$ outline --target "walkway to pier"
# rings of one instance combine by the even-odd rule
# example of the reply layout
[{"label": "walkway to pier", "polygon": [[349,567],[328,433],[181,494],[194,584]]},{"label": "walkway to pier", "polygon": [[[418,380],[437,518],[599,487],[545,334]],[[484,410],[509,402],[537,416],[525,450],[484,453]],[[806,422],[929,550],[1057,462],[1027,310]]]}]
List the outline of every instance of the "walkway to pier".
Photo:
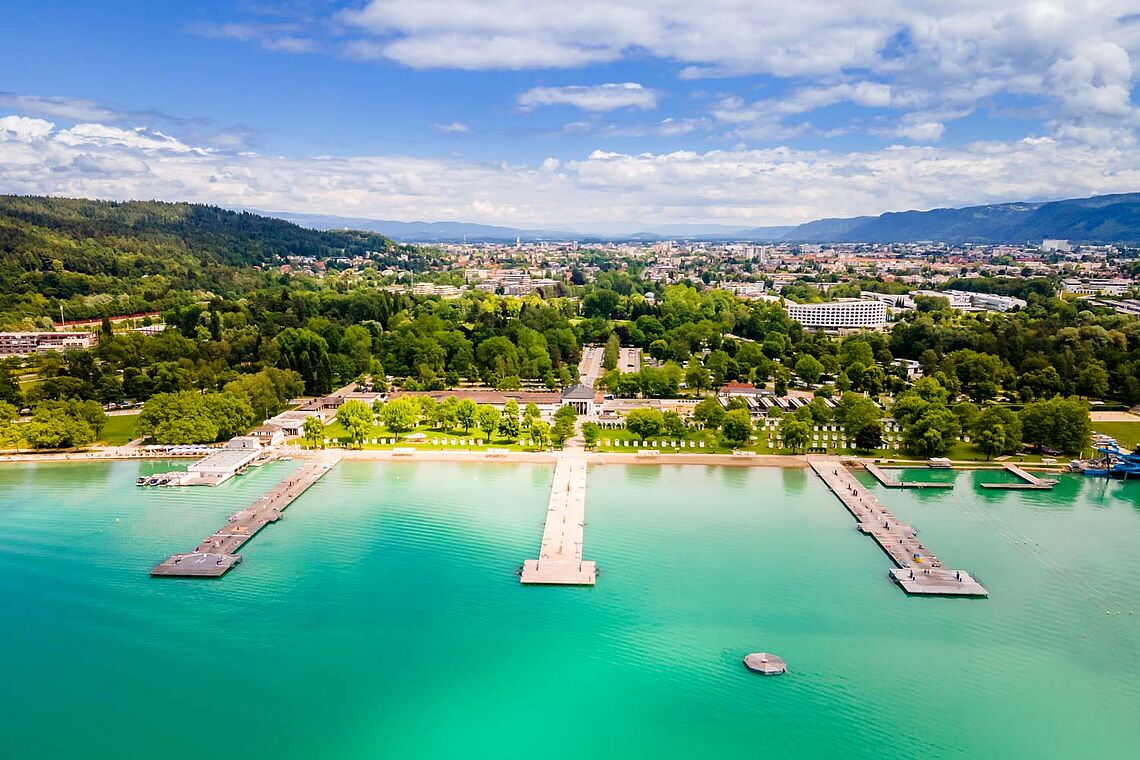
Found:
[{"label": "walkway to pier", "polygon": [[200,543],[192,552],[173,555],[151,570],[151,576],[190,577],[221,577],[243,559],[236,552],[266,525],[279,519],[285,509],[339,461],[339,454],[329,453],[317,461],[304,464],[284,478],[281,482],[251,505],[229,517],[225,525]]},{"label": "walkway to pier", "polygon": [[887,511],[885,507],[859,483],[839,460],[809,459],[809,465],[858,521],[858,529],[873,538],[898,566],[890,571],[891,578],[908,593],[930,595],[987,596],[988,592],[968,572],[945,568],[939,559],[920,542],[914,528],[901,522]]},{"label": "walkway to pier", "polygon": [[587,462],[584,449],[575,447],[564,449],[558,457],[538,559],[525,561],[520,579],[522,584],[576,585],[594,585],[596,573],[595,562],[581,559],[584,533]]},{"label": "walkway to pier", "polygon": [[1050,490],[1057,484],[1057,480],[1039,478],[1015,464],[1008,462],[1002,463],[1006,470],[1024,481],[1017,483],[982,483],[981,487],[989,489],[1020,490]]},{"label": "walkway to pier", "polygon": [[935,482],[900,481],[881,469],[875,464],[868,462],[863,463],[866,470],[883,486],[889,488],[953,488],[953,483]]}]

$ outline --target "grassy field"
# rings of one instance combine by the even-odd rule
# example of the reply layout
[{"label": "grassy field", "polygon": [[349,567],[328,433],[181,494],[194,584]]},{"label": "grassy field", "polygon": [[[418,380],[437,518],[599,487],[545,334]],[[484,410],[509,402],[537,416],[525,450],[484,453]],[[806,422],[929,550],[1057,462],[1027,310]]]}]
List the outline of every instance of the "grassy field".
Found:
[{"label": "grassy field", "polygon": [[100,437],[100,442],[109,445],[120,445],[125,444],[137,437],[138,414],[122,415],[108,416]]},{"label": "grassy field", "polygon": [[[368,434],[364,449],[387,449],[395,447],[411,447],[423,449],[480,450],[489,447],[502,448],[518,451],[536,451],[540,449],[536,446],[521,445],[517,440],[499,438],[489,441],[483,431],[473,427],[468,433],[461,429],[445,431],[441,429],[427,426],[420,426],[408,433],[401,434],[399,442],[386,444],[372,444],[370,440],[385,438],[391,440],[395,435],[380,425],[374,425]],[[343,438],[347,443],[347,435],[343,427],[336,421],[326,427],[325,437],[330,439],[335,443]],[[443,445],[441,442],[434,445],[430,441],[454,440],[462,439],[482,440],[484,445],[470,444]],[[419,433],[426,435],[426,440],[421,442],[407,440],[408,435]],[[528,439],[524,432],[519,438]]]},{"label": "grassy field", "polygon": [[1117,440],[1120,446],[1131,449],[1136,449],[1140,444],[1140,422],[1092,422],[1092,431],[1111,436]]}]

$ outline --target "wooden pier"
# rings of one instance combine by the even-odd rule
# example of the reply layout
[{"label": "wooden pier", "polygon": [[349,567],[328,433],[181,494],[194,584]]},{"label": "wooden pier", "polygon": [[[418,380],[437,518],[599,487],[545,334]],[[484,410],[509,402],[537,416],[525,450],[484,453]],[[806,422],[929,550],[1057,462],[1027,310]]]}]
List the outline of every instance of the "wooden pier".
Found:
[{"label": "wooden pier", "polygon": [[838,460],[809,459],[809,465],[858,521],[858,529],[873,538],[897,566],[889,572],[892,579],[909,594],[963,596],[988,596],[988,591],[967,572],[945,568],[939,559],[920,542],[914,528],[899,521],[872,495],[855,478]]},{"label": "wooden pier", "polygon": [[874,464],[869,462],[862,462],[865,469],[883,486],[889,488],[916,488],[920,489],[933,488],[953,488],[954,483],[935,482],[899,481]]},{"label": "wooden pier", "polygon": [[1054,479],[1039,478],[1013,463],[1005,462],[1003,468],[1019,478],[1024,482],[1012,483],[984,483],[980,484],[983,488],[990,489],[1015,490],[1050,490],[1059,482]]},{"label": "wooden pier", "polygon": [[576,447],[562,450],[557,462],[538,559],[525,560],[520,577],[520,583],[542,585],[595,585],[596,569],[594,561],[583,561],[582,554],[584,533],[587,462],[584,450]]},{"label": "wooden pier", "polygon": [[220,577],[242,561],[242,557],[236,552],[266,525],[280,519],[285,509],[339,461],[339,455],[325,455],[318,461],[304,464],[287,476],[270,491],[246,508],[229,516],[225,525],[201,542],[192,552],[173,555],[151,570],[151,577]]}]

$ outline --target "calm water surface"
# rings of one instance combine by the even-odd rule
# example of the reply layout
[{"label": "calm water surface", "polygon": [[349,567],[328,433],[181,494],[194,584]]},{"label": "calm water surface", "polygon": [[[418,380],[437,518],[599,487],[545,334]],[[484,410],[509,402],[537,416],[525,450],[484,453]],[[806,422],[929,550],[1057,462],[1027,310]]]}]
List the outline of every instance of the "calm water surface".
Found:
[{"label": "calm water surface", "polygon": [[[822,485],[805,471],[671,466],[597,467],[590,470],[586,553],[602,570],[594,589],[522,588],[514,571],[538,549],[552,469],[540,466],[342,463],[245,548],[246,562],[221,581],[150,579],[147,570],[170,553],[189,549],[296,465],[280,462],[216,489],[138,489],[133,479],[164,465],[121,462],[0,467],[0,746],[5,757],[249,757],[418,758],[471,757],[582,758],[905,757],[1132,758],[1140,743],[1140,486],[1066,477],[1054,492],[984,492],[976,484],[1003,474],[910,472],[955,481],[953,492],[878,491],[893,512],[913,524],[948,565],[968,568],[992,591],[990,600],[910,599],[887,580],[888,560]],[[746,672],[739,659],[757,649],[782,654],[792,671],[769,680]]]}]

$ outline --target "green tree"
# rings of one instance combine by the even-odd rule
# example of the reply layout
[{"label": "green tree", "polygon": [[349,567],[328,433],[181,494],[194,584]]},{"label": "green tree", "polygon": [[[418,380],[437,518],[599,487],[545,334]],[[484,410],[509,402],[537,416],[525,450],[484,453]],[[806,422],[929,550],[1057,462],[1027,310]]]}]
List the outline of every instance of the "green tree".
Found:
[{"label": "green tree", "polygon": [[725,411],[718,399],[714,397],[710,397],[702,400],[695,407],[693,413],[693,420],[707,429],[718,429],[724,421]]},{"label": "green tree", "polygon": [[449,431],[455,428],[458,423],[458,412],[459,400],[453,396],[449,396],[437,407],[435,419],[438,425],[445,431]]},{"label": "green tree", "polygon": [[794,452],[803,452],[810,442],[811,428],[807,422],[791,414],[782,419],[779,428],[779,433],[785,447]]},{"label": "green tree", "polygon": [[620,356],[620,343],[618,337],[615,333],[611,333],[607,341],[604,349],[602,365],[605,370],[614,370],[617,366]]},{"label": "green tree", "polygon": [[687,429],[685,423],[677,412],[671,410],[663,412],[663,429],[666,435],[675,438],[684,438]]},{"label": "green tree", "polygon": [[504,409],[499,422],[499,432],[506,438],[514,440],[518,438],[520,433],[520,426],[517,414],[511,414],[508,410]]},{"label": "green tree", "polygon": [[734,448],[746,443],[749,439],[753,432],[753,428],[749,411],[742,409],[734,409],[726,414],[721,428],[724,439]]},{"label": "green tree", "polygon": [[537,405],[530,401],[523,410],[522,419],[522,428],[529,431],[532,427],[534,422],[540,418],[540,411]]},{"label": "green tree", "polygon": [[1040,449],[1045,448],[1071,453],[1080,452],[1089,442],[1091,425],[1087,405],[1076,397],[1062,398],[1057,397],[1044,401],[1034,402],[1026,405],[1019,414],[1024,441]]},{"label": "green tree", "polygon": [[590,448],[594,448],[597,444],[600,434],[600,428],[595,422],[586,422],[582,427],[582,433],[586,447]]},{"label": "green tree", "polygon": [[978,415],[973,427],[974,441],[978,448],[989,457],[1013,453],[1020,449],[1022,442],[1022,425],[1017,415],[1006,407],[991,406]]},{"label": "green tree", "polygon": [[534,421],[530,431],[530,435],[537,447],[541,448],[545,448],[546,444],[550,441],[551,430],[551,426],[544,421],[539,419]]},{"label": "green tree", "polygon": [[[23,436],[32,447],[39,448],[67,448],[83,446],[94,441],[98,434],[97,427],[91,423],[92,416],[89,410],[83,408],[82,402],[44,402],[34,407],[30,421],[23,425]],[[98,413],[102,415],[102,410],[95,404]]]},{"label": "green tree", "polygon": [[419,406],[413,398],[408,396],[402,396],[391,401],[385,405],[381,417],[386,428],[399,438],[400,434],[411,431],[416,427],[419,417]]},{"label": "green tree", "polygon": [[557,446],[561,447],[566,439],[570,438],[574,434],[576,423],[574,419],[564,417],[557,420],[551,430],[551,440]]},{"label": "green tree", "polygon": [[500,412],[492,405],[487,404],[479,406],[477,415],[479,428],[486,434],[488,441],[493,440],[499,425],[500,417]]},{"label": "green tree", "polygon": [[711,377],[709,372],[696,356],[690,357],[690,359],[685,371],[685,382],[687,387],[700,393],[709,388],[711,384]]},{"label": "green tree", "polygon": [[646,408],[637,408],[626,413],[625,422],[626,429],[639,439],[643,439],[660,433],[664,425],[663,415],[659,410]]},{"label": "green tree", "polygon": [[824,367],[822,363],[813,356],[805,354],[798,359],[795,365],[796,374],[806,383],[812,385],[818,383],[824,371]]},{"label": "green tree", "polygon": [[297,372],[305,385],[306,392],[318,396],[328,393],[332,387],[332,368],[326,340],[310,330],[301,328],[287,328],[279,333],[274,340],[277,354],[279,367]]},{"label": "green tree", "polygon": [[337,410],[336,417],[337,421],[345,430],[348,435],[350,445],[362,447],[372,429],[374,416],[370,407],[363,401],[351,399],[344,402]]},{"label": "green tree", "polygon": [[458,405],[456,409],[457,421],[463,428],[465,433],[469,432],[475,423],[478,412],[478,406],[472,399],[463,399]]},{"label": "green tree", "polygon": [[906,449],[917,456],[930,457],[943,455],[953,446],[960,431],[960,427],[957,416],[943,404],[931,404],[913,423],[904,428],[903,438]]},{"label": "green tree", "polygon": [[312,415],[305,418],[302,424],[303,438],[310,448],[316,448],[319,446],[323,446],[326,427],[319,415]]}]

